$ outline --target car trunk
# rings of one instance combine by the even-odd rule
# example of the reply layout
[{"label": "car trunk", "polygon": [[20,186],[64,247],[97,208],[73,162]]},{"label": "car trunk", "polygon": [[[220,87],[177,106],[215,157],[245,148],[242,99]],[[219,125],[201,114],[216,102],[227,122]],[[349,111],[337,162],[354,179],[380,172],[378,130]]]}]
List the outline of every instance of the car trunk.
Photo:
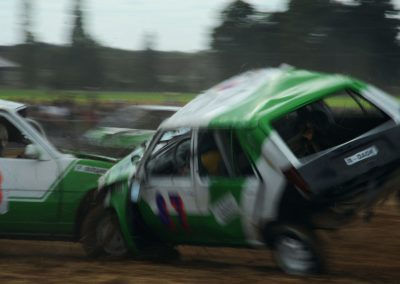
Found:
[{"label": "car trunk", "polygon": [[380,190],[385,183],[391,179],[394,172],[398,167],[400,163],[400,126],[390,122],[372,130],[363,135],[343,144],[302,159],[297,171],[305,182],[311,200],[320,203],[331,203],[346,202],[360,197],[360,195],[364,197],[364,202],[369,202],[378,195]]}]

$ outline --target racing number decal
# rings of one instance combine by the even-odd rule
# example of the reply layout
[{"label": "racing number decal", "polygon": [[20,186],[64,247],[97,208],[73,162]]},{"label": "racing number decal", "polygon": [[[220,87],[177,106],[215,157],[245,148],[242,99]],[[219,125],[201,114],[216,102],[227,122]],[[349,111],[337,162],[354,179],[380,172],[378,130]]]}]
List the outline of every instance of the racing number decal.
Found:
[{"label": "racing number decal", "polygon": [[[183,202],[180,196],[178,195],[169,195],[169,199],[171,204],[174,209],[178,214],[179,221],[181,226],[186,230],[190,229],[189,228],[187,220],[187,216],[185,211]],[[159,213],[159,217],[160,217],[162,223],[167,226],[171,229],[175,229],[175,225],[172,220],[167,208],[166,202],[163,196],[159,193],[156,196],[156,202]]]}]

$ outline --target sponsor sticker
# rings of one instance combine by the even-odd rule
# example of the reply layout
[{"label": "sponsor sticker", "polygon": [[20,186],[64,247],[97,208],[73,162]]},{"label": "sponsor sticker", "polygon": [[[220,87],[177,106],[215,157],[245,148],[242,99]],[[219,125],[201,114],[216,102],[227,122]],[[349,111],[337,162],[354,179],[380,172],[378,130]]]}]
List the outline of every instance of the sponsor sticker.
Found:
[{"label": "sponsor sticker", "polygon": [[229,193],[225,195],[215,203],[212,205],[210,209],[214,216],[217,222],[222,225],[226,225],[227,224],[237,217],[240,213],[240,209],[238,204],[233,195]]},{"label": "sponsor sticker", "polygon": [[353,155],[345,158],[344,160],[348,166],[355,164],[361,161],[372,157],[377,155],[378,154],[378,150],[376,146],[372,146]]},{"label": "sponsor sticker", "polygon": [[101,168],[97,167],[82,165],[76,165],[74,169],[75,171],[80,172],[95,174],[102,175],[108,170],[104,168]]}]

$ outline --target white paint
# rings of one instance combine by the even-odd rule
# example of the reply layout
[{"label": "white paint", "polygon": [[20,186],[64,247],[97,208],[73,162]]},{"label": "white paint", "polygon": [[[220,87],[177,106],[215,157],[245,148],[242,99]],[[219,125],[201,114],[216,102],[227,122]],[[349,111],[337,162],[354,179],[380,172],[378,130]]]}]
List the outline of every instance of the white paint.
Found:
[{"label": "white paint", "polygon": [[275,145],[272,140],[268,139],[263,145],[262,156],[257,163],[257,167],[264,180],[265,192],[264,198],[257,201],[263,204],[257,205],[262,207],[261,211],[253,213],[258,216],[255,218],[260,218],[263,222],[273,220],[277,217],[279,203],[286,184],[286,180],[282,173],[282,166],[286,167],[287,163],[283,162],[286,159],[284,155]]},{"label": "white paint", "polygon": [[372,86],[369,86],[361,92],[362,97],[363,96],[369,101],[375,105],[386,113],[398,124],[400,124],[400,105],[398,101],[393,97],[385,93],[381,90],[377,88]]},{"label": "white paint", "polygon": [[140,192],[140,198],[146,201],[155,215],[159,215],[159,210],[157,206],[156,199],[157,194],[161,194],[165,201],[166,202],[167,210],[172,216],[177,216],[178,214],[172,205],[170,201],[170,195],[178,195],[182,200],[184,207],[185,212],[189,215],[199,215],[199,211],[197,205],[195,191],[191,178],[181,177],[183,178],[177,177],[172,178],[170,177],[150,177],[147,184],[142,185],[142,189]]},{"label": "white paint", "polygon": [[344,158],[344,160],[348,166],[353,165],[361,161],[372,157],[377,155],[378,154],[378,150],[376,146],[372,146],[357,153],[351,156]]},{"label": "white paint", "polygon": [[265,187],[263,183],[256,177],[247,178],[243,188],[241,197],[242,221],[242,227],[246,237],[248,243],[253,246],[263,246],[263,242],[258,222],[259,219],[254,213],[262,209],[262,203],[259,208],[258,200],[262,199],[265,191]]},{"label": "white paint", "polygon": [[0,187],[0,191],[2,195],[2,197],[0,201],[0,215],[5,214],[7,213],[9,208],[8,203],[9,202],[8,195],[8,191],[1,188]]},{"label": "white paint", "polygon": [[66,160],[58,162],[54,160],[41,161],[30,159],[22,159],[0,158],[0,170],[3,176],[3,190],[7,192],[9,201],[24,201],[43,202],[53,189],[52,185],[54,185],[60,175],[68,166],[73,160]]},{"label": "white paint", "polygon": [[[249,71],[224,81],[203,93],[190,102],[168,119],[161,124],[160,128],[176,128],[190,125],[192,127],[203,127],[208,125],[210,121],[223,114],[237,107],[239,107],[263,85],[274,80],[282,74],[284,70],[276,68],[270,68],[250,71]],[[252,113],[249,109],[248,117],[252,117]]]},{"label": "white paint", "polygon": [[27,107],[24,104],[16,102],[0,99],[0,108],[2,108],[8,110],[13,110],[15,111],[22,108]]},{"label": "white paint", "polygon": [[227,193],[213,204],[210,206],[210,210],[219,224],[224,226],[228,224],[240,215],[241,213],[240,207],[231,193]]}]

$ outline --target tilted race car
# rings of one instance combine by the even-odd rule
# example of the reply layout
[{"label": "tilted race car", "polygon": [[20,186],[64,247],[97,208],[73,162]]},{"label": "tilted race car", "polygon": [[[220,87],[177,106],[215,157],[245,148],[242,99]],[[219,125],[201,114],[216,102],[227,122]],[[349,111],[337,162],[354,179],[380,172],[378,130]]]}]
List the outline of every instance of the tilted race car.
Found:
[{"label": "tilted race car", "polygon": [[116,162],[111,159],[96,157],[77,157],[70,154],[65,154],[55,149],[47,139],[40,124],[27,117],[27,107],[22,104],[8,101],[0,100],[0,238],[27,238],[79,240],[81,224],[93,201],[93,193],[96,192],[98,178]]},{"label": "tilted race car", "polygon": [[115,165],[99,179],[98,203],[88,215],[83,225],[83,246],[93,256],[104,254],[123,255],[129,252],[138,255],[145,254],[148,249],[157,247],[159,251],[172,251],[173,246],[181,244],[262,248],[271,247],[278,265],[285,271],[294,274],[319,273],[323,268],[323,259],[316,235],[317,229],[338,229],[361,213],[367,212],[394,188],[400,156],[399,103],[373,86],[346,76],[325,74],[286,68],[251,71],[232,78],[201,94],[164,122],[146,148],[137,150]]}]

